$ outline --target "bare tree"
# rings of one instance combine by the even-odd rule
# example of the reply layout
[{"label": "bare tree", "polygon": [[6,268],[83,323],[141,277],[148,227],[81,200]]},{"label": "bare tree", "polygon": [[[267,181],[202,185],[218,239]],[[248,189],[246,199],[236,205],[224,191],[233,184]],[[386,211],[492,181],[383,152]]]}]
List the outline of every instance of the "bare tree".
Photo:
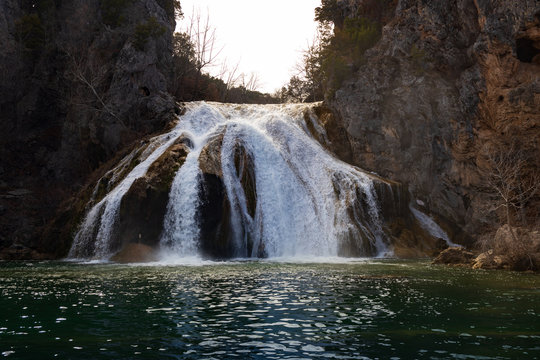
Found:
[{"label": "bare tree", "polygon": [[205,19],[202,18],[200,11],[193,10],[193,14],[189,22],[186,32],[194,46],[197,71],[201,74],[202,70],[207,67],[214,65],[223,48],[217,48],[216,43],[216,29],[210,25],[210,17],[208,11]]},{"label": "bare tree", "polygon": [[512,142],[509,146],[497,145],[491,147],[487,146],[483,147],[483,152],[487,159],[489,166],[486,176],[488,186],[493,192],[497,201],[497,204],[494,209],[504,208],[506,220],[513,240],[517,243],[520,243],[512,227],[512,211],[518,212],[521,216],[521,221],[525,226],[527,221],[525,211],[524,211],[529,202],[536,194],[540,187],[540,173],[537,166],[531,163],[527,157],[527,153],[518,147],[517,142]]},{"label": "bare tree", "polygon": [[68,49],[63,49],[69,60],[67,74],[71,80],[85,88],[90,96],[89,100],[85,101],[86,96],[80,94],[76,95],[72,98],[72,104],[79,106],[84,106],[95,111],[106,113],[115,119],[124,126],[124,122],[120,119],[114,111],[105,101],[105,94],[103,90],[108,74],[108,69],[100,64],[97,64],[89,58],[81,55],[77,56],[73,52]]},{"label": "bare tree", "polygon": [[229,66],[226,58],[222,63],[220,71],[218,77],[225,83],[225,88],[221,96],[221,101],[226,101],[228,97],[229,91],[236,86],[242,74],[238,75],[237,73],[239,66],[239,61],[234,66],[230,67]]},{"label": "bare tree", "polygon": [[241,81],[241,86],[248,91],[256,91],[260,86],[260,80],[258,74],[254,72],[253,72],[248,75],[242,73],[240,77]]}]

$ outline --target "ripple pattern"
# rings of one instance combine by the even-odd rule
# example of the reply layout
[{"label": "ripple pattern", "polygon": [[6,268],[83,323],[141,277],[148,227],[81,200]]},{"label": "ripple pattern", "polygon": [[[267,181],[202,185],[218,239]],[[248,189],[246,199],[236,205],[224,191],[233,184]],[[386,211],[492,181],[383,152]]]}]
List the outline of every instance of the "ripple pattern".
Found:
[{"label": "ripple pattern", "polygon": [[474,272],[470,270],[434,267],[422,262],[378,260],[343,264],[291,264],[260,262],[221,263],[198,266],[124,266],[108,264],[95,265],[67,263],[0,263],[0,306],[3,315],[0,319],[0,355],[15,359],[55,358],[132,359],[309,359],[324,358],[347,359],[502,359],[540,358],[540,282],[538,276],[505,272]]}]

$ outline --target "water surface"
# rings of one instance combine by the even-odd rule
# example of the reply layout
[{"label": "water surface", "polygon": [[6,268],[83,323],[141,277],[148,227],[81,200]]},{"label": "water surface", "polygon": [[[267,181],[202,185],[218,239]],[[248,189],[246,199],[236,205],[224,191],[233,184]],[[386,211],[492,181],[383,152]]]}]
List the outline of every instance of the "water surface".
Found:
[{"label": "water surface", "polygon": [[0,262],[0,355],[15,359],[82,358],[103,359],[298,359],[321,358],[360,359],[540,359],[540,279],[537,275],[495,271],[476,271],[435,266],[420,261],[371,260],[345,263],[310,263],[246,262],[203,264],[196,266],[138,266],[42,262]]}]

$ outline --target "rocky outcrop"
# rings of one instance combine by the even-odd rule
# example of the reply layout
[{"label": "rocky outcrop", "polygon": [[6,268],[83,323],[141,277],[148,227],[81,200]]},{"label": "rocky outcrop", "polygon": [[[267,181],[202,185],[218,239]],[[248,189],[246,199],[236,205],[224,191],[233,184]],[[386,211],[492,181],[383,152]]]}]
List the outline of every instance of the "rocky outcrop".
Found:
[{"label": "rocky outcrop", "polygon": [[471,252],[461,247],[452,247],[447,249],[442,252],[433,260],[433,264],[441,264],[459,266],[470,266],[474,263],[475,259],[475,255]]},{"label": "rocky outcrop", "polygon": [[[492,201],[486,188],[486,159],[482,149],[505,142],[519,143],[532,160],[531,167],[538,167],[540,132],[540,65],[539,60],[540,4],[533,0],[503,2],[466,0],[438,1],[401,0],[388,6],[393,15],[385,19],[380,41],[365,53],[362,66],[327,102],[334,112],[335,120],[327,122],[328,134],[335,134],[335,151],[346,160],[351,156],[353,164],[405,184],[414,198],[422,201],[455,242],[470,245],[475,235],[497,225],[497,217],[489,211]],[[343,5],[345,15],[355,15],[365,0],[337,1]],[[342,145],[346,138],[348,146]]]},{"label": "rocky outcrop", "polygon": [[134,243],[156,248],[159,242],[167,207],[171,185],[178,170],[184,162],[189,151],[184,142],[184,137],[180,139],[168,149],[149,168],[146,175],[136,180],[122,199],[118,229],[118,237],[113,248],[124,249],[126,245]]},{"label": "rocky outcrop", "polygon": [[540,232],[521,227],[515,228],[508,225],[504,225],[497,230],[494,236],[489,238],[484,244],[484,249],[488,249],[476,257],[473,264],[473,268],[478,269],[507,269],[520,271],[529,270],[536,271],[540,270]]},{"label": "rocky outcrop", "polygon": [[[0,57],[0,156],[0,208],[3,212],[0,221],[0,249],[15,243],[43,252],[40,239],[43,229],[54,215],[60,203],[79,191],[92,172],[102,165],[121,149],[143,135],[162,129],[175,116],[175,104],[168,91],[172,66],[172,35],[175,26],[174,15],[171,11],[172,0],[117,1],[101,0],[74,0],[58,2],[26,2],[7,0],[0,3],[0,42],[2,46]],[[13,197],[8,193],[25,188],[27,193]]]},{"label": "rocky outcrop", "polygon": [[131,243],[127,245],[120,251],[111,258],[111,261],[122,263],[138,263],[155,261],[158,259],[155,252],[155,249],[149,246],[143,244],[135,243]]},{"label": "rocky outcrop", "polygon": [[[223,180],[223,173],[221,159],[221,150],[224,134],[219,134],[202,149],[199,162],[202,175],[201,202],[199,210],[199,217],[201,221],[201,233],[200,246],[202,254],[207,257],[217,259],[234,257],[234,234],[231,228],[231,216],[230,203]],[[252,217],[255,213],[256,199],[256,191],[253,164],[250,157],[242,146],[238,145],[235,149],[235,164],[246,198],[248,211]],[[253,244],[248,239],[248,253],[251,253]],[[259,255],[263,256],[262,249]]]},{"label": "rocky outcrop", "polygon": [[507,224],[497,229],[496,233],[490,236],[486,236],[486,240],[482,243],[484,250],[480,253],[474,254],[463,248],[450,248],[442,252],[433,262],[435,264],[458,265],[470,267],[474,269],[486,269],[490,270],[497,269],[524,271],[536,271],[540,270],[540,232],[531,230],[524,228],[510,228]]}]

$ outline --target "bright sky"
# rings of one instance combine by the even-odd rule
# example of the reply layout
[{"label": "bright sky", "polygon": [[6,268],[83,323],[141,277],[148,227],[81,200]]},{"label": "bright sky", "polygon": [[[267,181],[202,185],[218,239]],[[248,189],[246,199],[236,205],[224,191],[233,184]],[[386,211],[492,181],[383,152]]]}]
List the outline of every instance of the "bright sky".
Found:
[{"label": "bright sky", "polygon": [[[223,48],[218,63],[226,60],[230,68],[239,62],[239,72],[248,74],[255,72],[260,80],[259,91],[272,93],[288,82],[289,78],[295,74],[294,67],[301,60],[301,53],[313,39],[316,27],[314,20],[314,8],[320,5],[320,0],[278,0],[266,1],[244,0],[181,0],[181,4],[184,15],[184,19],[177,21],[177,31],[185,27],[192,15],[194,9],[202,14],[201,18],[206,19],[207,9],[210,17],[210,25],[216,29],[217,43],[218,48]],[[205,69],[213,75],[218,75],[221,66]]]}]

